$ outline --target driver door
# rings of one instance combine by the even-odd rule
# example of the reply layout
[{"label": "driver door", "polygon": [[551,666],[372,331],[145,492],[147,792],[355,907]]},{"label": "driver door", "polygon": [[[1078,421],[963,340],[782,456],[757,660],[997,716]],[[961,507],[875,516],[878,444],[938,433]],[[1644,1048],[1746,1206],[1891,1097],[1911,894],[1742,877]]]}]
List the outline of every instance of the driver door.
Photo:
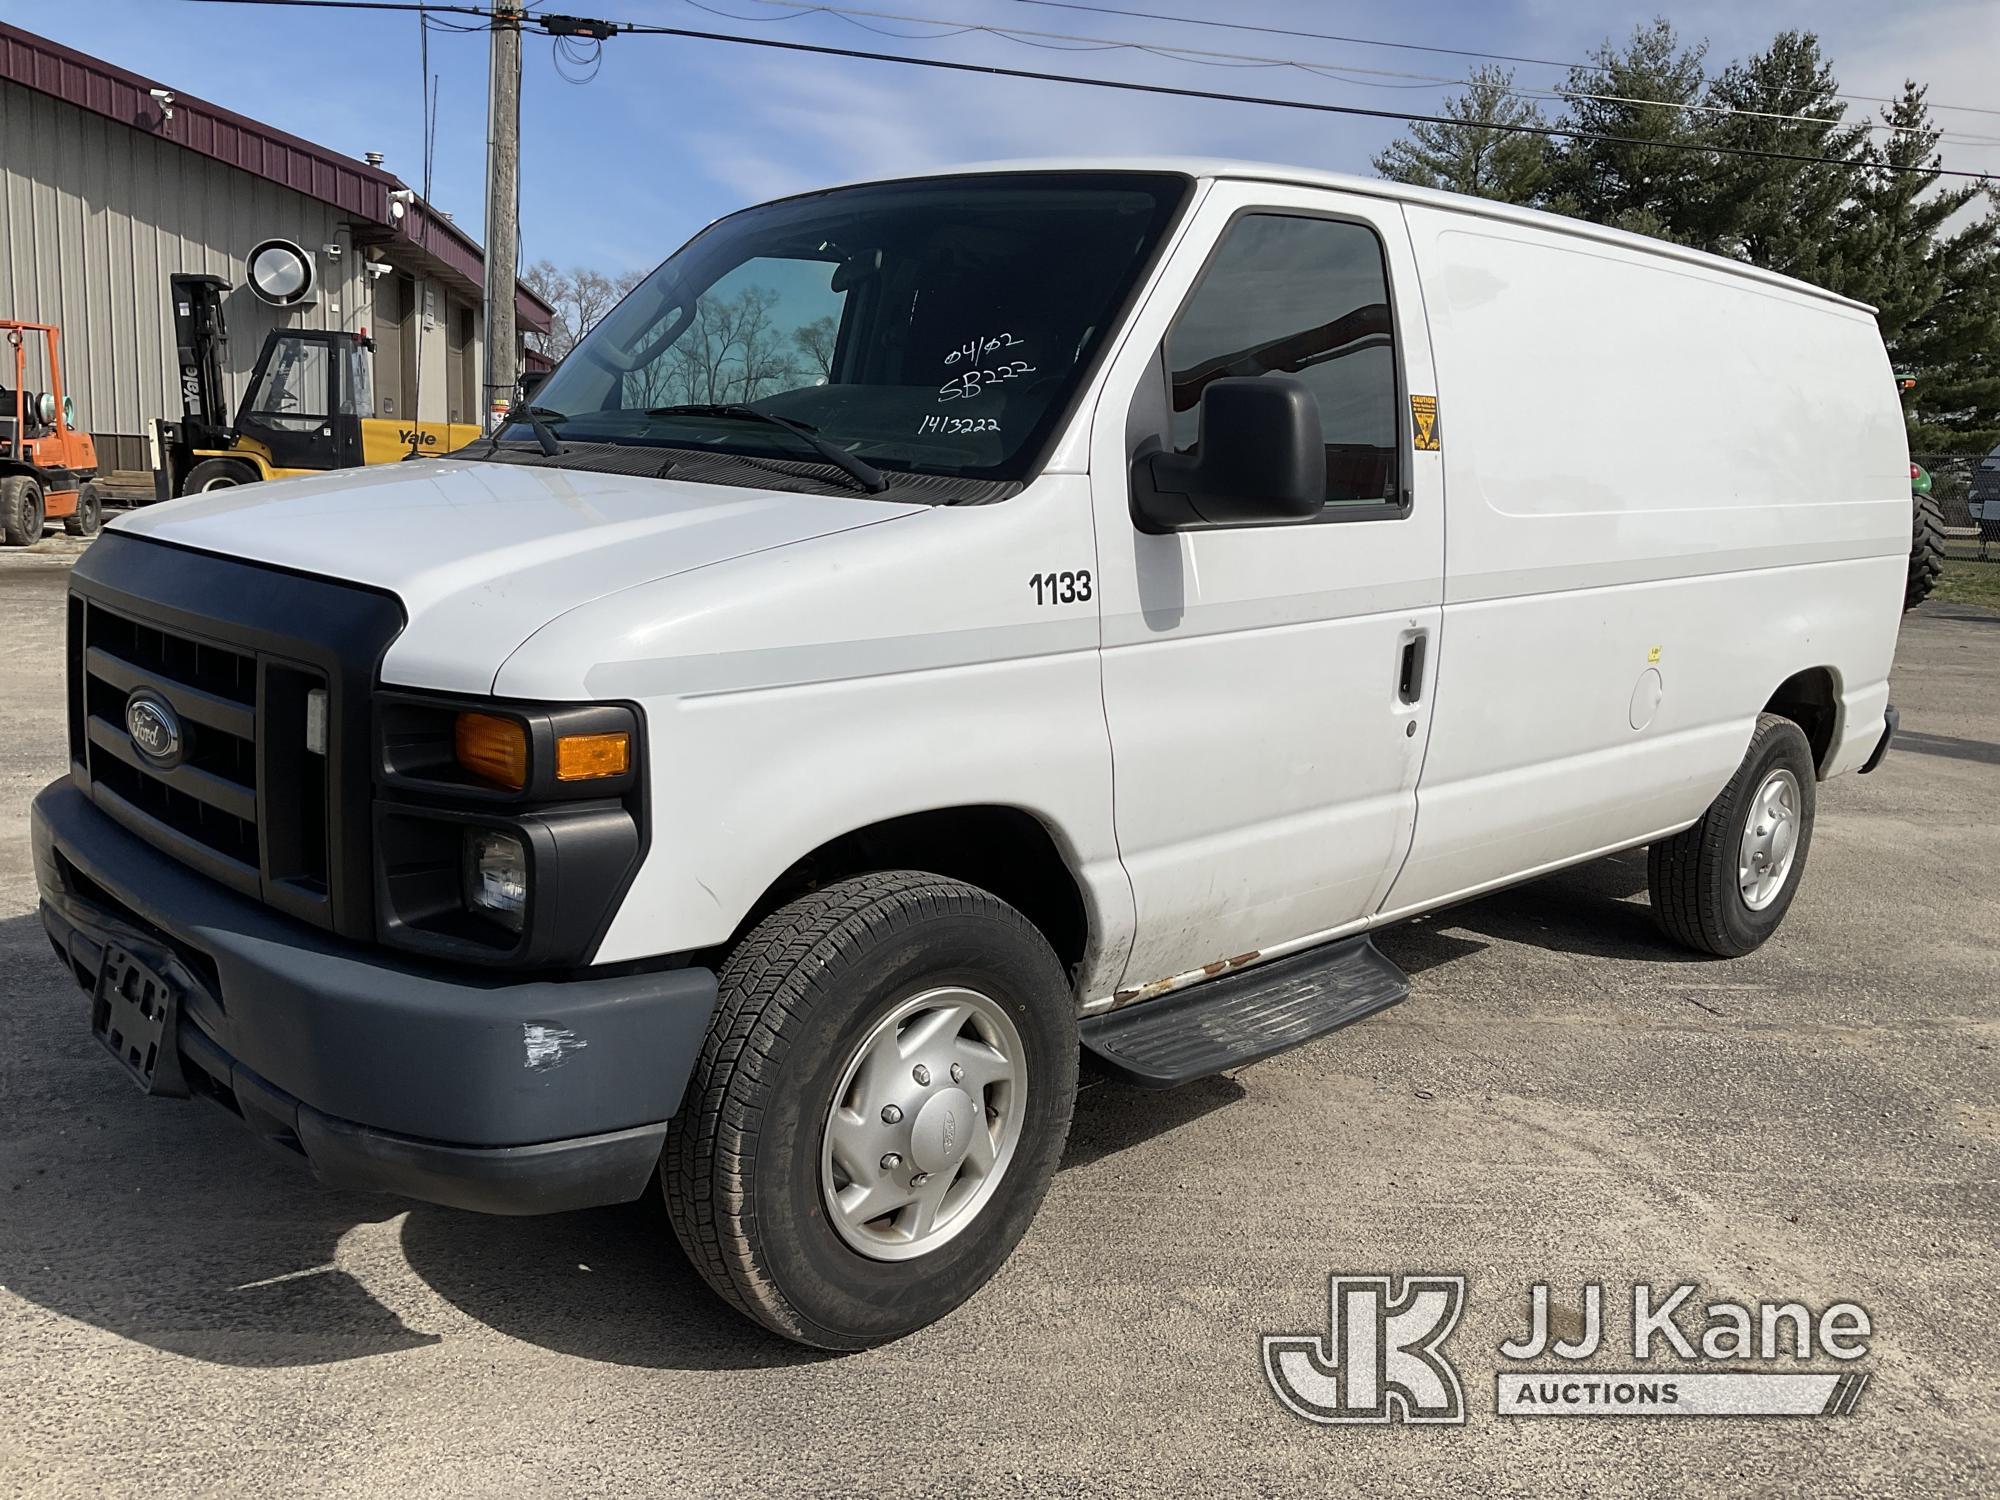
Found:
[{"label": "driver door", "polygon": [[[1114,757],[1116,834],[1137,907],[1137,932],[1121,991],[1211,972],[1359,928],[1378,907],[1410,845],[1430,712],[1443,579],[1442,481],[1436,453],[1412,450],[1411,393],[1436,393],[1409,238],[1398,204],[1361,195],[1228,180],[1210,189],[1114,360],[1094,422],[1090,465],[1102,605],[1102,682]],[[1304,382],[1319,405],[1326,447],[1327,500],[1313,520],[1148,534],[1134,525],[1129,482],[1134,463],[1162,447],[1187,452],[1198,436],[1201,389],[1216,377],[1279,376]]]}]

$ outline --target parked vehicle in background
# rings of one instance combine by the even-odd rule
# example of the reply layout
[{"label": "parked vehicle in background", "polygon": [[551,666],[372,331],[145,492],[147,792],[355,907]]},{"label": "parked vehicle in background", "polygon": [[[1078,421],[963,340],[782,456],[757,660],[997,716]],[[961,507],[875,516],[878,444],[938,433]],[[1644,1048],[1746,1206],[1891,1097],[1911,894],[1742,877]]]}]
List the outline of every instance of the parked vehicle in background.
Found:
[{"label": "parked vehicle in background", "polygon": [[1912,540],[1903,606],[1906,611],[1915,607],[1929,597],[1942,573],[1945,554],[1944,518],[1933,494],[1933,476],[1920,464],[1912,461],[1909,466],[1912,492]]},{"label": "parked vehicle in background", "polygon": [[1026,1232],[1063,1153],[1083,1046],[1119,1077],[1160,1088],[1242,1065],[1370,1015],[1407,992],[1370,932],[1581,860],[1646,845],[1653,910],[1671,940],[1712,957],[1746,954],[1775,933],[1804,878],[1820,780],[1877,764],[1895,726],[1888,685],[1909,556],[1905,431],[1871,310],[1813,287],[1677,246],[1486,201],[1282,167],[1190,161],[958,172],[815,192],[745,210],[707,227],[600,323],[494,439],[451,459],[195,498],[121,518],[72,573],[70,774],[37,797],[32,827],[44,925],[120,1065],[153,1094],[209,1096],[334,1182],[494,1212],[541,1212],[634,1199],[659,1181],[680,1243],[720,1297],[785,1338],[836,1350],[884,1343],[947,1314],[994,1273]]},{"label": "parked vehicle in background", "polygon": [[268,333],[236,413],[227,412],[222,359],[227,340],[222,300],[229,283],[212,275],[176,274],[170,278],[183,412],[178,420],[154,419],[148,432],[155,501],[268,480],[450,453],[481,435],[477,425],[376,418],[368,355],[373,344],[362,335],[338,330],[274,329]]},{"label": "parked vehicle in background", "polygon": [[1985,557],[1989,543],[2000,542],[2000,444],[1973,466],[1968,489],[1967,508],[1971,520],[1979,527],[1980,555]]},{"label": "parked vehicle in background", "polygon": [[[105,500],[92,436],[73,427],[73,403],[65,396],[58,327],[0,319],[0,439],[0,541],[9,546],[29,546],[40,540],[48,521],[61,520],[70,535],[93,536],[100,527]],[[40,376],[48,388],[38,391],[29,389],[31,347],[40,348]],[[12,389],[3,383],[11,375]]]}]

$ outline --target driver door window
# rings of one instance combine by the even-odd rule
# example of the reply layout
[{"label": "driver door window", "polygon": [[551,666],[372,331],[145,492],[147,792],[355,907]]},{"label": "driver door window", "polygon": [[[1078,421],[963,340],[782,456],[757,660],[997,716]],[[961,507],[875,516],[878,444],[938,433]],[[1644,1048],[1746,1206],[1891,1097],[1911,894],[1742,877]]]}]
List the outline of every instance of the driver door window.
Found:
[{"label": "driver door window", "polygon": [[1254,212],[1240,217],[1229,227],[1167,338],[1166,353],[1170,375],[1171,447],[1185,454],[1196,448],[1200,398],[1208,383],[1227,377],[1278,375],[1302,381],[1316,396],[1326,443],[1326,503],[1331,508],[1394,504],[1399,498],[1396,352],[1389,290],[1381,242],[1372,228],[1348,220]]}]

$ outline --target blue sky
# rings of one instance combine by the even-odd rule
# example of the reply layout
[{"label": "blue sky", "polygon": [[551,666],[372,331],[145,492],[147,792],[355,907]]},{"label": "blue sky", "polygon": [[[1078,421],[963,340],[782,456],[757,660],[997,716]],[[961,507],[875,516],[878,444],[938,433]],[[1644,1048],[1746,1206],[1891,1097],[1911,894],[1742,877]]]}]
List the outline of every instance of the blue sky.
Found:
[{"label": "blue sky", "polygon": [[[615,270],[652,265],[707,221],[738,206],[797,188],[950,162],[1100,152],[1189,152],[1263,158],[1358,172],[1397,128],[1387,123],[1200,101],[1176,100],[782,53],[685,39],[619,37],[605,44],[597,76],[580,85],[560,77],[548,38],[524,40],[523,256]],[[1717,61],[1751,52],[1788,25],[1818,29],[1848,92],[1888,95],[1908,76],[1932,83],[1932,101],[2000,107],[2000,6],[1989,0],[1705,0],[1680,4],[1567,4],[1554,0],[1447,0],[1406,8],[1332,0],[1096,0],[1110,6],[1565,60],[1665,9],[1687,39],[1707,38]],[[414,15],[322,12],[156,0],[0,0],[5,19],[352,155],[379,149],[406,182],[421,181],[418,21]],[[931,40],[884,37],[840,18],[752,0],[554,0],[539,9],[1026,68],[1087,73],[1392,108],[1433,109],[1448,90],[1423,80],[1367,75],[1340,81],[1282,68],[1204,66],[1116,50],[1065,54],[978,33],[936,40],[936,30],[871,19],[866,25]],[[1015,0],[837,0],[859,9],[1416,74],[1449,75],[1473,64],[1465,59],[1089,14]],[[433,198],[477,235],[482,225],[486,36],[432,33],[429,63],[441,80]],[[2000,171],[2000,144],[1948,147],[1948,165]],[[1944,114],[1940,118],[1965,133],[2000,138],[2000,115]],[[1560,69],[1520,66],[1516,81],[1537,87],[1561,82]]]}]

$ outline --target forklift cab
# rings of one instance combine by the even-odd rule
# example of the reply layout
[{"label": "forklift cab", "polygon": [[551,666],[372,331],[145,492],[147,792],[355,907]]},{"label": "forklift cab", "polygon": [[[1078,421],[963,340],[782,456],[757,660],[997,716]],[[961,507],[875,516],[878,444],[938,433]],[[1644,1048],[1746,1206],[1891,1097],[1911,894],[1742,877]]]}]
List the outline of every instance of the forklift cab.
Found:
[{"label": "forklift cab", "polygon": [[170,277],[182,412],[176,419],[156,418],[150,425],[149,444],[156,500],[264,480],[453,452],[482,435],[477,424],[376,419],[371,357],[375,345],[364,333],[282,328],[267,334],[237,411],[227,411],[223,355],[228,340],[222,304],[230,284],[216,275],[185,273]]},{"label": "forklift cab", "polygon": [[325,470],[357,466],[363,462],[361,422],[374,416],[370,370],[364,342],[350,334],[305,330],[283,330],[273,335],[263,348],[235,422],[239,443],[247,439],[267,451],[271,470]]}]

